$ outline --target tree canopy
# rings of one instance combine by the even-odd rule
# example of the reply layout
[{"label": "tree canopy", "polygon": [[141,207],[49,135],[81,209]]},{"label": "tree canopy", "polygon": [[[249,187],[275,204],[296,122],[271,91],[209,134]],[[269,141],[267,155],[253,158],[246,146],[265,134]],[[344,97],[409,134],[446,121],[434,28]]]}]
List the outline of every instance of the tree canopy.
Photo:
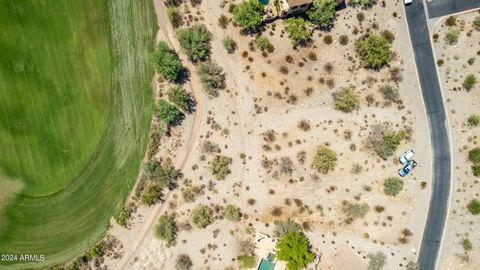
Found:
[{"label": "tree canopy", "polygon": [[192,212],[191,218],[194,225],[198,227],[199,228],[204,228],[206,227],[213,222],[212,211],[207,205],[198,205]]},{"label": "tree canopy", "polygon": [[241,3],[235,6],[233,10],[233,17],[237,24],[241,26],[244,29],[250,31],[256,30],[260,26],[262,22],[264,11],[264,6],[257,0],[246,0]]},{"label": "tree canopy", "polygon": [[168,99],[168,100],[174,104],[179,108],[185,111],[189,109],[191,100],[191,95],[181,86],[177,85],[169,89],[167,93]]},{"label": "tree canopy", "polygon": [[336,154],[334,151],[324,146],[322,146],[318,148],[314,157],[313,163],[312,165],[316,168],[319,173],[323,173],[325,174],[334,169],[335,168],[337,159]]},{"label": "tree canopy", "polygon": [[174,219],[173,215],[163,214],[165,215],[160,216],[157,226],[155,228],[155,236],[159,239],[165,241],[167,244],[167,246],[171,246],[175,244],[177,230]]},{"label": "tree canopy", "polygon": [[321,28],[325,28],[326,29],[330,28],[334,20],[336,15],[336,11],[335,9],[337,5],[337,0],[315,0],[308,10],[307,9],[307,14],[310,20],[314,23]]},{"label": "tree canopy", "polygon": [[283,261],[287,262],[287,270],[297,270],[301,269],[307,265],[314,260],[315,256],[310,250],[310,244],[308,238],[301,232],[294,231],[286,234],[283,237],[277,244],[276,249],[277,247],[277,258]]},{"label": "tree canopy", "polygon": [[204,61],[208,59],[210,55],[210,43],[212,36],[211,34],[204,25],[195,25],[191,27],[183,28],[177,30],[176,34],[182,49],[189,59],[191,61],[195,63],[199,61]]},{"label": "tree canopy", "polygon": [[290,18],[285,20],[286,25],[285,30],[288,33],[291,40],[294,45],[300,44],[304,44],[308,41],[309,41],[312,35],[312,31],[309,29],[310,25],[310,23],[306,21],[302,18],[301,17],[298,17],[294,18]]},{"label": "tree canopy", "polygon": [[204,90],[211,96],[218,96],[220,90],[224,89],[226,85],[225,82],[225,76],[223,72],[223,68],[213,61],[207,61],[209,62],[200,63],[197,69],[197,73],[202,83]]},{"label": "tree canopy", "polygon": [[174,124],[181,119],[182,115],[178,108],[177,108],[166,101],[162,99],[160,100],[159,100],[155,108],[157,117],[165,123],[165,124],[170,125]]},{"label": "tree canopy", "polygon": [[353,85],[348,87],[344,87],[337,91],[333,94],[334,101],[334,105],[335,109],[342,111],[347,113],[359,108],[360,101],[358,95],[355,93]]},{"label": "tree canopy", "polygon": [[231,158],[227,157],[228,156],[215,155],[215,156],[210,163],[209,168],[209,170],[214,177],[218,180],[224,180],[226,176],[230,173],[230,169],[229,166],[231,162]]},{"label": "tree canopy", "polygon": [[150,57],[150,60],[155,70],[160,74],[168,81],[172,82],[176,80],[181,72],[182,68],[181,62],[175,52],[168,47],[167,43],[160,41],[155,48],[153,52]]},{"label": "tree canopy", "polygon": [[366,36],[358,40],[355,45],[358,53],[363,61],[364,61],[367,67],[375,69],[379,69],[386,64],[391,60],[390,43],[383,37],[373,33],[371,33]]}]

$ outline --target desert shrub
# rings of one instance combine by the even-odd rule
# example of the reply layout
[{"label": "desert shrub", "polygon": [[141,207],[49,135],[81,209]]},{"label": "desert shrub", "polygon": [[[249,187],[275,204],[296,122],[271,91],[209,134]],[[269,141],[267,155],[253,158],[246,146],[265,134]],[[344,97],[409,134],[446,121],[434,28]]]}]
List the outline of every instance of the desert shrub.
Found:
[{"label": "desert shrub", "polygon": [[245,254],[238,257],[239,267],[243,269],[254,268],[258,259],[255,255],[249,255]]},{"label": "desert shrub", "polygon": [[207,94],[214,97],[218,96],[220,90],[224,89],[226,85],[225,82],[225,76],[223,72],[223,68],[219,66],[216,62],[212,61],[207,61],[209,62],[204,62],[199,64],[197,69],[197,73],[201,81],[203,88]]},{"label": "desert shrub", "polygon": [[480,16],[476,16],[472,23],[475,30],[476,29],[478,31],[480,31]]},{"label": "desert shrub", "polygon": [[437,64],[439,67],[443,65],[444,64],[444,60],[443,59],[439,59],[438,61],[437,59]]},{"label": "desert shrub", "polygon": [[167,246],[171,246],[175,245],[176,240],[177,228],[175,224],[174,217],[173,215],[171,215],[165,214],[159,217],[158,223],[155,228],[155,237],[166,242]]},{"label": "desert shrub", "polygon": [[218,24],[222,29],[226,29],[229,23],[229,21],[228,17],[222,14],[219,18],[218,20]]},{"label": "desert shrub", "polygon": [[257,29],[261,25],[263,17],[264,11],[264,7],[259,1],[255,0],[244,0],[243,2],[237,5],[233,9],[233,15],[234,19],[239,26],[248,31],[253,31]]},{"label": "desert shrub", "polygon": [[287,67],[283,66],[280,66],[280,67],[279,71],[283,74],[288,74],[289,71]]},{"label": "desert shrub", "polygon": [[311,127],[310,128],[310,124],[309,121],[303,119],[301,120],[300,120],[297,126],[300,129],[304,131],[309,131]]},{"label": "desert shrub", "polygon": [[347,218],[355,220],[355,219],[362,218],[367,214],[370,209],[369,205],[365,203],[360,203],[344,202],[341,209],[343,214],[346,215]]},{"label": "desert shrub", "polygon": [[382,94],[385,100],[395,102],[399,101],[400,96],[399,94],[399,90],[396,88],[389,85],[384,85],[380,87],[379,90]]},{"label": "desert shrub", "polygon": [[180,173],[176,170],[171,162],[164,162],[164,164],[160,164],[157,162],[151,163],[153,162],[149,161],[145,164],[145,173],[149,180],[159,184],[162,189],[169,188],[173,188],[178,177]]},{"label": "desert shrub", "polygon": [[254,42],[256,48],[262,51],[266,50],[271,44],[268,38],[264,36],[259,36],[261,37],[256,38]]},{"label": "desert shrub", "polygon": [[330,28],[333,23],[335,19],[337,2],[336,0],[315,0],[307,11],[308,18],[319,27],[326,29]]},{"label": "desert shrub", "polygon": [[392,32],[388,30],[383,30],[381,34],[390,44],[393,43],[393,42],[395,38],[395,34]]},{"label": "desert shrub", "polygon": [[465,79],[463,83],[463,87],[468,91],[470,91],[474,86],[477,80],[474,74],[469,74]]},{"label": "desert shrub", "polygon": [[312,61],[316,61],[317,60],[317,56],[315,52],[309,52],[308,54],[308,58]]},{"label": "desert shrub", "polygon": [[334,105],[335,109],[342,111],[347,113],[359,108],[359,99],[358,94],[355,93],[353,85],[348,87],[344,87],[334,93],[333,92]]},{"label": "desert shrub", "polygon": [[420,270],[419,264],[415,262],[411,261],[406,265],[406,270]]},{"label": "desert shrub", "polygon": [[229,36],[228,36],[224,38],[222,42],[224,47],[227,52],[231,54],[232,53],[236,50],[237,46],[236,42]]},{"label": "desert shrub", "polygon": [[473,165],[471,166],[473,174],[478,177],[480,176],[480,164],[476,164],[478,165]]},{"label": "desert shrub", "polygon": [[334,169],[336,165],[337,159],[336,153],[332,150],[324,146],[320,146],[316,151],[312,165],[319,173],[323,173],[325,174]]},{"label": "desert shrub", "polygon": [[346,35],[341,35],[339,38],[339,43],[342,45],[347,45],[349,40],[348,36]]},{"label": "desert shrub", "polygon": [[302,269],[314,260],[315,256],[310,250],[310,244],[309,239],[302,233],[297,231],[286,233],[276,245],[277,251],[276,255],[278,259],[287,262],[287,270],[295,270]]},{"label": "desert shrub", "polygon": [[207,154],[220,153],[221,150],[219,146],[217,146],[219,145],[209,141],[205,141],[202,145],[201,152]]},{"label": "desert shrub", "polygon": [[192,261],[188,255],[186,254],[179,254],[176,261],[176,269],[179,270],[189,270],[191,269],[193,265]]},{"label": "desert shrub", "polygon": [[328,45],[331,44],[332,44],[333,40],[332,36],[330,35],[325,35],[323,39],[324,43]]},{"label": "desert shrub", "polygon": [[386,255],[381,252],[377,252],[373,254],[372,253],[367,255],[367,256],[369,259],[369,260],[367,268],[369,270],[382,270],[384,267],[386,263]]},{"label": "desert shrub", "polygon": [[183,87],[178,85],[171,88],[167,91],[168,100],[174,104],[179,108],[185,111],[189,109],[191,105],[191,101],[192,97],[191,96]]},{"label": "desert shrub", "polygon": [[451,27],[451,26],[455,26],[456,24],[457,19],[454,16],[450,16],[446,19],[445,24],[445,25]]},{"label": "desert shrub", "polygon": [[203,61],[208,59],[210,54],[210,43],[212,35],[207,29],[204,25],[193,25],[195,26],[180,29],[176,31],[176,34],[182,49],[189,59],[191,61],[195,63],[199,61]]},{"label": "desert shrub", "polygon": [[469,251],[473,250],[473,245],[471,241],[467,238],[463,239],[462,238],[461,244],[465,252],[469,252]]},{"label": "desert shrub", "polygon": [[163,76],[166,80],[171,82],[177,80],[182,68],[181,62],[175,52],[169,48],[166,42],[160,41],[156,46],[153,52],[150,57],[150,61],[156,71]]},{"label": "desert shrub", "polygon": [[230,204],[229,204],[224,207],[224,217],[228,220],[235,222],[239,221],[241,216],[240,210],[237,206]]},{"label": "desert shrub", "polygon": [[372,5],[376,4],[377,0],[350,0],[348,1],[349,5],[354,6],[363,6],[365,8],[371,7]]},{"label": "desert shrub", "polygon": [[480,123],[480,116],[475,114],[473,114],[469,116],[468,120],[467,120],[469,125],[472,126],[478,126]]},{"label": "desert shrub", "polygon": [[469,58],[467,62],[469,65],[473,65],[475,63],[475,59],[476,58],[473,57]]},{"label": "desert shrub", "polygon": [[404,184],[403,180],[397,177],[389,177],[391,178],[387,178],[384,182],[384,191],[386,195],[393,196],[397,196],[403,188]]},{"label": "desert shrub", "polygon": [[141,197],[141,202],[146,205],[153,205],[155,204],[161,200],[162,192],[162,187],[157,183],[150,183],[145,189],[142,194]]},{"label": "desert shrub", "polygon": [[182,118],[182,114],[180,110],[176,107],[173,105],[162,99],[160,99],[156,105],[155,108],[155,112],[157,117],[166,124],[169,125],[175,125]]},{"label": "desert shrub", "polygon": [[467,208],[470,213],[474,215],[476,215],[480,214],[480,201],[476,199],[472,199],[467,205]]},{"label": "desert shrub", "polygon": [[206,205],[199,205],[194,209],[193,210],[191,215],[191,219],[194,225],[199,228],[204,228],[211,224],[213,221],[213,213],[211,209]]},{"label": "desert shrub", "polygon": [[274,221],[275,228],[274,228],[273,232],[274,236],[278,238],[282,238],[286,233],[297,231],[301,231],[301,227],[300,225],[289,218],[289,219],[283,221],[279,220]]},{"label": "desert shrub", "polygon": [[226,176],[230,173],[230,169],[229,166],[231,162],[231,158],[225,156],[217,155],[212,159],[210,163],[209,168],[210,173],[218,180],[224,180]]},{"label": "desert shrub", "polygon": [[479,164],[480,162],[480,147],[475,147],[475,148],[469,151],[468,155],[468,159],[475,164]]},{"label": "desert shrub", "polygon": [[292,160],[288,157],[281,157],[278,165],[280,173],[285,174],[291,175],[291,174],[293,171],[293,164]]},{"label": "desert shrub", "polygon": [[334,67],[332,63],[330,62],[328,62],[323,65],[325,66],[323,66],[325,71],[329,74],[331,74],[333,71]]},{"label": "desert shrub", "polygon": [[165,5],[168,6],[178,6],[182,4],[183,0],[164,0]]},{"label": "desert shrub", "polygon": [[181,26],[183,23],[183,19],[181,14],[178,8],[174,6],[168,6],[166,10],[167,16],[169,20],[173,27],[173,28],[177,28]]},{"label": "desert shrub", "polygon": [[294,45],[307,43],[310,39],[312,35],[312,33],[310,29],[309,30],[310,24],[301,17],[297,17],[295,18],[290,18],[285,20],[286,25],[285,30],[288,33],[291,40]]},{"label": "desert shrub", "polygon": [[445,41],[449,44],[452,45],[457,43],[458,42],[459,34],[460,36],[460,31],[456,29],[451,29],[446,33],[445,37]]},{"label": "desert shrub", "polygon": [[365,14],[362,12],[357,12],[356,17],[357,19],[360,23],[364,21],[365,19]]},{"label": "desert shrub", "polygon": [[390,43],[383,37],[373,33],[371,33],[356,41],[355,45],[358,53],[363,61],[364,61],[367,67],[375,69],[379,69],[391,60]]},{"label": "desert shrub", "polygon": [[403,80],[402,75],[401,69],[397,67],[395,67],[390,69],[390,79],[395,82],[401,82]]},{"label": "desert shrub", "polygon": [[405,130],[401,130],[397,132],[386,130],[382,132],[382,137],[379,139],[373,142],[373,146],[376,152],[382,159],[386,160],[389,158],[388,157],[392,156],[400,144],[401,141],[405,138],[406,134]]},{"label": "desert shrub", "polygon": [[121,210],[114,218],[117,223],[118,224],[123,227],[126,227],[128,221],[135,210],[135,206],[131,203],[125,205]]}]

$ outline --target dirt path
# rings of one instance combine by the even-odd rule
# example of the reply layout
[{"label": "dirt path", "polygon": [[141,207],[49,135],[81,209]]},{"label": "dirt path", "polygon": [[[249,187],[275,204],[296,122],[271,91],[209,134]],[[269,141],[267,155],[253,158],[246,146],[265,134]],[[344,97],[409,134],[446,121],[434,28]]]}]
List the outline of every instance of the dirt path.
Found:
[{"label": "dirt path", "polygon": [[[175,167],[181,171],[184,167],[190,154],[194,147],[195,138],[198,132],[200,126],[203,104],[203,100],[198,88],[200,84],[196,76],[193,72],[187,85],[192,91],[196,99],[197,103],[195,110],[193,124],[192,128],[188,131],[189,134],[181,152],[176,158],[175,163]],[[146,241],[146,236],[151,230],[163,209],[165,208],[165,203],[155,205],[153,210],[149,213],[144,222],[140,232],[132,243],[123,243],[127,246],[131,246],[133,248],[126,252],[120,262],[115,269],[126,269],[126,267],[131,260],[137,253],[139,249]],[[174,31],[166,18],[165,5],[159,0],[153,0],[159,28],[156,39],[157,43],[161,39],[168,43],[171,48],[172,48],[180,54],[180,47],[173,37]],[[183,65],[190,70],[193,71],[194,67],[186,58],[180,55]],[[168,201],[172,193],[167,193],[164,200]],[[156,83],[156,92],[158,92],[159,85]]]}]

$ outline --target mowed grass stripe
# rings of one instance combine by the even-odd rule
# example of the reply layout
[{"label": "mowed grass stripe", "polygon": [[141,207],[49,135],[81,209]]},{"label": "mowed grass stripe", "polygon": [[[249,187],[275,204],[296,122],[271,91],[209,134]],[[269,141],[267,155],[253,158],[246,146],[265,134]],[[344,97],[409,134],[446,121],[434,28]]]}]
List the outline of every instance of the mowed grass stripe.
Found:
[{"label": "mowed grass stripe", "polygon": [[[45,265],[55,264],[72,258],[97,241],[106,228],[110,216],[120,208],[133,185],[145,151],[151,114],[151,89],[150,82],[153,74],[148,65],[148,54],[153,44],[155,24],[152,1],[110,0],[101,8],[98,0],[89,3],[103,10],[109,38],[109,55],[112,63],[111,78],[112,93],[106,127],[98,144],[85,167],[67,183],[62,191],[43,197],[34,197],[27,194],[20,195],[8,205],[5,214],[8,226],[0,236],[0,253],[18,253],[45,254],[47,259]],[[25,263],[6,266],[13,269],[37,266],[39,265]],[[85,20],[92,19],[86,15]]]}]

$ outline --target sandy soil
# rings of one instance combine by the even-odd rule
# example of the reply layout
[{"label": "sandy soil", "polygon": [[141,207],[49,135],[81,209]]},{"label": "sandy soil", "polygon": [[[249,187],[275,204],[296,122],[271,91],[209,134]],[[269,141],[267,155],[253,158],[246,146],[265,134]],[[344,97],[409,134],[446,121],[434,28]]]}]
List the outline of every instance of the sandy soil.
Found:
[{"label": "sandy soil", "polygon": [[[123,262],[108,261],[109,269],[140,269],[174,269],[177,254],[186,253],[192,259],[195,269],[224,269],[230,266],[236,269],[240,241],[255,238],[251,229],[271,235],[274,220],[290,217],[302,225],[316,253],[322,253],[321,269],[365,268],[368,253],[381,251],[388,256],[386,269],[398,269],[416,259],[427,211],[430,188],[431,166],[429,134],[402,6],[390,3],[384,8],[378,5],[369,10],[363,10],[366,20],[359,24],[355,15],[362,10],[349,7],[339,12],[335,27],[330,33],[334,41],[331,45],[324,44],[322,37],[328,33],[316,31],[311,46],[294,50],[283,30],[283,21],[277,21],[275,31],[270,26],[262,33],[268,37],[276,49],[265,58],[259,51],[250,51],[248,44],[254,37],[240,35],[239,30],[230,24],[227,30],[220,29],[216,23],[221,13],[230,16],[227,5],[221,5],[216,1],[205,1],[198,7],[182,6],[182,10],[188,10],[187,21],[205,23],[215,37],[212,43],[212,57],[224,68],[227,78],[227,90],[214,99],[207,98],[204,93],[198,93],[204,101],[198,133],[183,170],[185,181],[179,190],[172,191],[164,204],[153,209],[140,208],[129,230],[114,228],[111,232],[123,242],[128,256]],[[392,104],[384,101],[377,88],[384,83],[395,85],[390,79],[389,68],[384,68],[377,72],[362,68],[354,50],[354,40],[368,29],[377,33],[387,28],[396,34],[393,44],[396,56],[390,68],[400,67],[403,79],[398,82],[402,104]],[[413,131],[411,140],[403,142],[395,156],[386,161],[379,158],[365,143],[376,125],[387,125],[393,129],[408,128]],[[166,248],[164,243],[154,238],[150,229],[139,242],[138,235],[143,235],[145,218],[153,211],[176,213],[176,220],[180,229],[175,247]],[[408,147],[416,150],[415,160],[420,164],[405,181],[404,190],[396,197],[388,197],[383,192],[383,179],[396,175],[399,166],[397,158]],[[206,167],[213,156],[202,153],[201,146],[205,140],[218,144],[222,154],[232,158],[231,173],[224,181],[215,181]],[[361,98],[361,108],[349,115],[333,109],[332,93],[340,87],[354,85]],[[321,145],[327,145],[339,154],[336,169],[326,175],[316,173],[311,164],[315,149]],[[189,225],[190,212],[197,204],[206,204],[215,209],[217,220],[205,229],[191,229]],[[343,200],[367,202],[371,209],[365,218],[348,225],[340,209]],[[233,223],[221,218],[221,206],[231,202],[241,208],[243,215],[241,222]],[[182,198],[180,189],[186,185],[200,187],[202,193],[197,196],[194,203],[186,203]],[[231,56],[223,49],[222,39],[227,35],[232,36],[240,48]],[[291,174],[281,174],[277,168],[281,157],[288,157],[293,163]],[[402,229],[409,229],[413,234],[404,245],[399,242]],[[263,133],[274,129],[276,139],[272,142],[265,142]],[[302,120],[309,121],[310,131],[299,130],[298,123]],[[351,38],[347,45],[339,45],[338,38],[345,33]],[[328,73],[323,66],[328,62],[333,63],[333,71]],[[315,52],[318,60],[309,60],[308,52]],[[279,73],[280,65],[288,68],[288,74]],[[375,206],[382,206],[386,209],[382,213],[374,210]],[[286,63],[285,58],[289,54],[295,63]],[[354,24],[358,27],[359,34],[352,34]],[[326,86],[329,80],[334,80],[333,87]],[[190,128],[188,120],[183,129]],[[297,158],[304,152],[306,158]]]},{"label": "sandy soil", "polygon": [[[448,45],[443,39],[448,28],[445,24],[445,19],[438,22],[433,33],[439,35],[438,41],[434,43],[436,60],[444,59],[444,64],[438,68],[442,82],[443,94],[446,102],[452,138],[452,156],[453,166],[452,175],[453,183],[449,216],[441,255],[439,264],[441,269],[480,269],[480,234],[476,231],[478,218],[468,213],[466,206],[471,199],[478,197],[478,178],[473,175],[470,168],[471,164],[467,159],[468,151],[478,145],[479,127],[470,127],[467,122],[467,118],[472,114],[479,114],[480,94],[478,83],[469,93],[463,89],[462,84],[465,76],[472,73],[478,78],[480,77],[480,58],[477,53],[480,49],[480,31],[473,30],[471,23],[474,17],[480,15],[476,11],[457,16],[457,25],[453,28],[459,28],[461,32],[457,45]],[[474,249],[466,255],[460,242],[465,238],[467,238],[472,242]],[[471,65],[466,62],[472,57],[475,58],[475,63]]]}]

